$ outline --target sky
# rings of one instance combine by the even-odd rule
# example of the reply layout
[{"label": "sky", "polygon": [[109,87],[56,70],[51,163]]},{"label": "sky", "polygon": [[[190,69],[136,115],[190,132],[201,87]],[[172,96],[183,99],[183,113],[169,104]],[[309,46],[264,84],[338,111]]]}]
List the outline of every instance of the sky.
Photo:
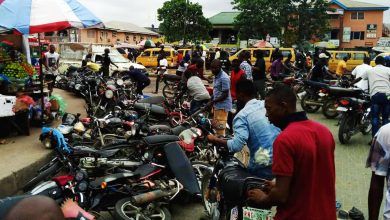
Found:
[{"label": "sky", "polygon": [[[83,5],[90,9],[93,13],[104,21],[114,21],[112,20],[129,22],[144,27],[149,27],[153,24],[158,28],[157,9],[161,7],[165,1],[165,0],[111,0],[79,0]],[[196,2],[203,6],[203,12],[206,18],[207,18],[224,11],[233,11],[231,3],[231,0],[189,0],[194,3]],[[359,1],[378,4],[390,7],[390,0],[359,0]],[[385,23],[390,23],[390,10],[385,12],[384,19]]]}]

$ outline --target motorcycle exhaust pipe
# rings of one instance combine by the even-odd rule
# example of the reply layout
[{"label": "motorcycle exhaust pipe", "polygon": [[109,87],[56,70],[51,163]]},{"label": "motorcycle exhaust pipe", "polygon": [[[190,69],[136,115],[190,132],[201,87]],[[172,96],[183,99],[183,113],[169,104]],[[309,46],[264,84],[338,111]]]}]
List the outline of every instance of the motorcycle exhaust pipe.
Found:
[{"label": "motorcycle exhaust pipe", "polygon": [[173,195],[178,191],[173,189],[165,191],[158,189],[160,190],[156,190],[141,194],[137,195],[132,197],[132,203],[134,203],[136,205],[140,205],[154,201],[161,198],[171,196]]},{"label": "motorcycle exhaust pipe", "polygon": [[323,106],[323,103],[321,103],[310,101],[305,101],[305,104],[310,105],[319,106]]}]

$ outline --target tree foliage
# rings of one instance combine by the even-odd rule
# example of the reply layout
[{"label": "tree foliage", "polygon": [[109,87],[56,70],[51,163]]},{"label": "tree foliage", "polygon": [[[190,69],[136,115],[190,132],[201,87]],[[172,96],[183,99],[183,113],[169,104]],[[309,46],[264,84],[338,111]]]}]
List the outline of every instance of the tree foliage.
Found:
[{"label": "tree foliage", "polygon": [[329,28],[327,10],[329,10],[329,4],[327,0],[233,0],[234,8],[241,12],[236,18],[235,24],[239,31],[240,38],[245,39],[254,38],[259,39],[263,38],[263,40],[268,33],[272,36],[276,36],[284,40],[284,44],[290,45],[314,38],[321,37]]},{"label": "tree foliage", "polygon": [[203,16],[202,6],[197,3],[191,3],[186,0],[172,0],[166,1],[163,5],[163,7],[158,9],[158,19],[161,23],[159,29],[165,36],[168,41],[178,41],[183,39],[192,41],[205,40],[209,40],[209,32],[211,29],[211,23]]}]

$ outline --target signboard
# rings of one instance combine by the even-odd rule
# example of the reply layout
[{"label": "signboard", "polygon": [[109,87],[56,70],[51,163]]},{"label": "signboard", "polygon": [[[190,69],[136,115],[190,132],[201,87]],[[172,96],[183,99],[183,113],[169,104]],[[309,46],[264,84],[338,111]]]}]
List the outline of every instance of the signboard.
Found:
[{"label": "signboard", "polygon": [[342,9],[337,9],[334,11],[327,11],[327,14],[332,15],[332,14],[339,15],[343,15],[344,14],[344,10]]},{"label": "signboard", "polygon": [[240,48],[247,48],[248,42],[249,41],[240,41]]},{"label": "signboard", "polygon": [[366,38],[371,39],[369,38],[373,39],[371,38],[377,38],[377,34],[376,36],[377,30],[377,24],[367,24],[367,31]]},{"label": "signboard", "polygon": [[332,44],[336,47],[339,47],[340,45],[340,40],[336,39],[332,39],[328,41],[328,42]]},{"label": "signboard", "polygon": [[346,42],[350,42],[351,34],[351,27],[344,27],[343,30],[343,40],[341,41]]},{"label": "signboard", "polygon": [[367,31],[376,31],[377,29],[377,24],[367,24]]}]

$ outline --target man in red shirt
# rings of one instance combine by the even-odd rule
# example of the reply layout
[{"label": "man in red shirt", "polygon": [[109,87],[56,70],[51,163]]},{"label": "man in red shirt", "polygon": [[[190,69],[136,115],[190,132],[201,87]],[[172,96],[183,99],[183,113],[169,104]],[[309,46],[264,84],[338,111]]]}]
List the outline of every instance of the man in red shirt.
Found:
[{"label": "man in red shirt", "polygon": [[330,131],[324,126],[314,121],[308,120],[304,112],[296,112],[296,97],[292,89],[284,85],[277,85],[273,90],[268,93],[265,102],[265,107],[267,111],[267,115],[271,123],[283,130],[276,139],[273,145],[273,157],[272,172],[276,178],[274,182],[269,182],[270,190],[266,193],[257,189],[248,191],[248,198],[256,204],[260,205],[277,206],[276,220],[280,220],[284,219],[295,220],[315,219],[318,220],[332,220],[336,219],[335,197],[335,174],[334,153],[335,145],[333,137]]}]

